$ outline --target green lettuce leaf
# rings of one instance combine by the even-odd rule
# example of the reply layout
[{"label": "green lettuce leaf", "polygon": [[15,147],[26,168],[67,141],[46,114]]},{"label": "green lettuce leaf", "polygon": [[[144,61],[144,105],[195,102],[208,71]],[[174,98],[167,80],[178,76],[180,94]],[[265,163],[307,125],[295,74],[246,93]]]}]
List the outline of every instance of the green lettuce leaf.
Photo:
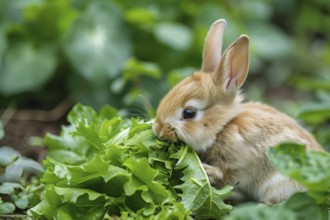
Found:
[{"label": "green lettuce leaf", "polygon": [[226,213],[231,210],[231,206],[224,203],[223,199],[227,197],[231,194],[232,186],[226,186],[221,189],[216,189],[212,187],[199,159],[197,154],[191,149],[186,146],[184,147],[187,148],[183,150],[184,154],[176,168],[177,169],[183,169],[184,176],[182,178],[183,183],[175,187],[181,190],[183,194],[180,194],[183,203],[186,209],[191,210],[193,215],[194,215],[199,219],[210,219],[208,218],[220,219],[222,215]]}]

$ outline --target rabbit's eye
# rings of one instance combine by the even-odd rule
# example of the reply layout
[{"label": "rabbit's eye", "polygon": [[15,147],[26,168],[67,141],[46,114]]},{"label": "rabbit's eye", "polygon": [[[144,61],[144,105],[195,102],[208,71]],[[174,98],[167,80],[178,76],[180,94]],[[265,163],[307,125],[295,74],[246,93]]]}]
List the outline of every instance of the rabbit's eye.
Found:
[{"label": "rabbit's eye", "polygon": [[193,119],[195,118],[197,114],[197,110],[192,108],[186,108],[183,110],[182,117],[184,119]]}]

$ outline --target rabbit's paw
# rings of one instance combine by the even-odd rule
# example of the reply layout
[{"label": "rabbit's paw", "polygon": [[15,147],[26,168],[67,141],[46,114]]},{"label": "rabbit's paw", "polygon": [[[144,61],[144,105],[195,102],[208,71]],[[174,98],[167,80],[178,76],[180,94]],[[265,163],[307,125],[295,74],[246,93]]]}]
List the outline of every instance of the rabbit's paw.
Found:
[{"label": "rabbit's paw", "polygon": [[209,165],[205,163],[202,163],[202,164],[211,184],[216,185],[220,183],[222,183],[223,177],[223,172],[217,167]]}]

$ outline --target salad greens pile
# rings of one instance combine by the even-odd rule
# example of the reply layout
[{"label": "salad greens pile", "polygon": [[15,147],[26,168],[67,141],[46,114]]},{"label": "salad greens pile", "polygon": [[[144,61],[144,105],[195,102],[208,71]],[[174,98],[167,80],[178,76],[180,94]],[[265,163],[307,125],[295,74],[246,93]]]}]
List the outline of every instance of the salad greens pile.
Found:
[{"label": "salad greens pile", "polygon": [[[202,219],[249,220],[281,219],[294,220],[328,220],[330,216],[330,154],[326,152],[305,151],[305,147],[297,144],[284,144],[270,149],[269,156],[275,167],[283,174],[297,181],[306,188],[306,192],[294,194],[288,201],[272,206],[250,202],[233,207],[223,202],[232,192],[232,185],[218,189],[211,186],[197,154],[186,145],[165,143],[157,139],[152,132],[151,123],[138,118],[129,119],[121,117],[117,111],[109,106],[105,106],[98,112],[89,107],[77,104],[68,115],[69,124],[62,126],[60,135],[47,134],[43,141],[48,149],[48,156],[43,162],[43,166],[22,156],[11,148],[5,147],[0,148],[0,218],[64,219]],[[36,178],[35,172],[42,172],[41,178]]]},{"label": "salad greens pile", "polygon": [[45,186],[44,199],[27,213],[35,219],[136,219],[189,219],[193,216],[200,219],[220,219],[222,215],[228,212],[232,207],[224,203],[223,199],[231,194],[232,186],[226,186],[221,189],[216,189],[211,186],[206,174],[196,153],[184,145],[175,145],[162,142],[156,139],[151,129],[151,124],[139,119],[124,119],[119,116],[116,110],[108,106],[103,107],[97,114],[92,108],[77,104],[68,115],[69,125],[63,126],[60,136],[49,134],[45,137],[45,143],[49,150],[48,156],[44,163],[45,171],[41,179]]}]

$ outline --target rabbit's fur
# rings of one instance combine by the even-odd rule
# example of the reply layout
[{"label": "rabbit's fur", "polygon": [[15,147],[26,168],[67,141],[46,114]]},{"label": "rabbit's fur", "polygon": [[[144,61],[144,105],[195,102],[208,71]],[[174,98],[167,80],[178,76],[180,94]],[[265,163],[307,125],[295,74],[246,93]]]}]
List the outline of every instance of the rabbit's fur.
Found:
[{"label": "rabbit's fur", "polygon": [[156,120],[153,126],[154,132],[159,138],[175,142],[179,140],[183,141],[197,151],[205,164],[204,167],[212,183],[218,185],[231,184],[248,196],[258,201],[270,204],[278,203],[286,199],[295,192],[305,190],[302,186],[277,172],[273,167],[267,155],[268,148],[284,142],[293,142],[306,145],[307,150],[323,150],[311,134],[302,128],[297,122],[286,115],[267,105],[254,102],[242,103],[243,98],[239,91],[247,76],[249,63],[249,38],[245,35],[240,36],[236,41],[229,46],[221,57],[221,51],[223,34],[226,22],[222,19],[215,22],[211,27],[205,41],[202,66],[201,70],[184,79],[173,88],[169,92],[162,100],[158,107]]}]

